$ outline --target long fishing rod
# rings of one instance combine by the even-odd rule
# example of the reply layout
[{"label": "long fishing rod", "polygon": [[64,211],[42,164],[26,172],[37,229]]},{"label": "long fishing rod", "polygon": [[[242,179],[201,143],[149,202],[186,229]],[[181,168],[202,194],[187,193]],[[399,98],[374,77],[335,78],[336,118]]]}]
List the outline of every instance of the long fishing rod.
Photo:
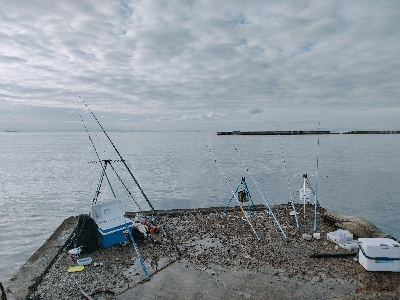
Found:
[{"label": "long fishing rod", "polygon": [[94,114],[90,109],[83,99],[79,96],[83,102],[98,124],[116,152],[120,158],[129,173],[146,201],[147,202],[156,218],[163,229],[163,230],[180,256],[182,256],[182,253],[180,249],[169,232],[165,225],[161,220],[160,216],[158,214],[155,210],[153,206],[141,187],[133,174],[123,158],[110,138],[99,121]]},{"label": "long fishing rod", "polygon": [[[241,204],[232,188],[227,178],[219,165],[218,161],[217,161],[212,152],[210,148],[204,140],[201,135],[200,135],[214,160],[216,164],[224,178],[226,182],[234,196],[237,201],[242,212],[258,241],[260,238],[254,228],[247,214],[242,207]],[[198,130],[199,134],[201,133]]]},{"label": "long fishing rod", "polygon": [[135,200],[133,196],[125,184],[122,180],[121,178],[111,163],[111,161],[109,160],[105,161],[108,162],[108,163],[111,167],[115,173],[115,174],[119,180],[120,182],[128,193],[132,199],[135,203],[136,205],[142,213],[143,213],[143,212],[136,200]]},{"label": "long fishing rod", "polygon": [[[120,207],[113,188],[112,187],[111,183],[108,177],[104,166],[103,165],[95,146],[87,128],[85,124],[81,115],[82,114],[79,114],[90,141],[93,147],[95,152],[98,159],[98,161],[101,166],[104,176],[105,176],[110,188],[121,214],[122,214],[122,211]],[[130,238],[134,247],[138,257],[143,270],[147,279],[149,279],[149,275],[143,261],[136,243],[135,242],[131,234],[130,233]],[[126,230],[128,227],[124,218]]]},{"label": "long fishing rod", "polygon": [[255,185],[266,205],[270,213],[273,217],[281,232],[285,239],[287,239],[287,237],[284,231],[276,217],[271,208],[269,204],[268,204],[261,191],[253,177],[245,163],[243,159],[235,145],[233,144],[234,147],[242,161],[242,162],[246,169],[248,173],[252,179]]},{"label": "long fishing rod", "polygon": [[278,140],[279,140],[280,148],[284,165],[286,176],[287,179],[290,196],[293,210],[296,222],[296,225],[298,229],[300,229],[296,211],[294,201],[292,196],[292,192],[291,190],[289,178],[288,174],[285,160],[282,146],[279,134],[277,130]]},{"label": "long fishing rod", "polygon": [[[91,143],[96,155],[98,159],[98,163],[99,163],[102,169],[102,173],[105,177],[108,183],[113,196],[115,199],[116,201],[117,199],[114,190],[108,177],[106,171],[105,167],[102,162],[95,146],[87,128],[85,124],[81,115],[80,113],[79,115],[82,121],[84,127],[88,135],[88,137]],[[117,200],[117,203],[117,204],[120,209],[118,202]]]},{"label": "long fishing rod", "polygon": [[316,163],[316,191],[315,195],[314,212],[314,233],[316,232],[317,228],[317,210],[318,196],[317,198],[318,190],[318,162],[319,144],[320,144],[319,139],[319,135],[318,138],[318,144],[317,148]]}]

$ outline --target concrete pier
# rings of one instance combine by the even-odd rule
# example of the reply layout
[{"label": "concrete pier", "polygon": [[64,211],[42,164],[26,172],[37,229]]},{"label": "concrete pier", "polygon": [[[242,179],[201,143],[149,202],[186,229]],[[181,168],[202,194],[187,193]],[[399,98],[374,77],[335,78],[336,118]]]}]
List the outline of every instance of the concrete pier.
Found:
[{"label": "concrete pier", "polygon": [[73,232],[77,225],[78,217],[69,217],[62,222],[62,223],[49,238],[28,260],[20,269],[16,276],[6,288],[6,295],[8,300],[17,300],[28,299],[30,292],[35,289],[36,285],[40,283],[43,277],[53,264],[60,254],[65,251],[65,247]]},{"label": "concrete pier", "polygon": [[[313,258],[312,253],[350,254],[346,249],[338,248],[325,238],[327,233],[337,229],[332,221],[326,221],[324,208],[318,208],[318,228],[321,238],[309,241],[302,238],[303,233],[312,232],[314,206],[306,205],[306,218],[300,220],[301,230],[296,230],[293,217],[289,214],[292,208],[285,205],[278,205],[271,208],[289,237],[285,240],[271,216],[263,205],[252,208],[253,224],[262,239],[257,241],[238,207],[229,207],[225,214],[223,208],[179,209],[158,211],[162,221],[172,234],[184,255],[180,257],[163,232],[152,235],[153,242],[137,243],[150,277],[147,281],[132,244],[122,244],[98,250],[90,254],[94,262],[102,262],[101,267],[95,264],[87,265],[83,271],[78,273],[67,273],[68,268],[77,263],[68,256],[67,247],[77,225],[78,217],[67,218],[54,233],[20,270],[15,279],[6,288],[7,300],[52,299],[82,299],[81,290],[91,294],[101,291],[111,291],[118,300],[133,299],[319,299],[374,299],[378,298],[395,299],[400,292],[400,273],[388,272],[368,272],[351,257],[338,257]],[[135,214],[131,213],[126,216],[133,218]]]}]

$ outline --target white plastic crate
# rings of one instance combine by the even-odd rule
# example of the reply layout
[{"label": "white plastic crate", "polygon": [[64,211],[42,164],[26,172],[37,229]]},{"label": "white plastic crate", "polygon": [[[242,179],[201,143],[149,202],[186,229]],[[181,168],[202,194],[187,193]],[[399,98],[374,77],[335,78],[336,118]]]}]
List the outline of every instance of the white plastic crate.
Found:
[{"label": "white plastic crate", "polygon": [[386,238],[358,238],[359,249],[359,262],[366,270],[371,271],[381,271],[400,272],[400,244],[396,241]]},{"label": "white plastic crate", "polygon": [[125,237],[124,232],[127,228],[131,235],[133,222],[129,219],[124,217],[117,204],[114,200],[113,202],[98,204],[93,205],[91,209],[91,216],[98,226],[99,231],[101,235],[101,240],[103,247],[108,247],[125,241]]},{"label": "white plastic crate", "polygon": [[353,240],[353,234],[348,231],[348,230],[339,229],[334,232],[331,232],[327,233],[327,239],[333,242],[338,244],[342,242],[349,241]]}]

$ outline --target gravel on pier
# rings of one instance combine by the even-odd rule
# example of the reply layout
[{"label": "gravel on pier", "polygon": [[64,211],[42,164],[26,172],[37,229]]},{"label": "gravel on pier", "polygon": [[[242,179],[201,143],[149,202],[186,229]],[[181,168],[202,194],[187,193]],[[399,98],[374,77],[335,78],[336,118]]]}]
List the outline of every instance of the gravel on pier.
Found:
[{"label": "gravel on pier", "polygon": [[[326,221],[323,216],[325,211],[322,207],[317,209],[317,232],[321,234],[321,239],[304,240],[302,234],[313,234],[313,206],[307,204],[305,219],[303,215],[303,206],[297,206],[300,229],[297,229],[294,216],[290,215],[292,207],[285,205],[272,206],[276,218],[287,236],[285,239],[275,220],[265,207],[252,212],[252,224],[261,240],[257,239],[242,212],[239,208],[230,208],[227,213],[211,209],[207,211],[191,210],[161,214],[161,220],[169,230],[189,264],[200,270],[210,270],[216,266],[227,269],[248,270],[256,272],[266,267],[274,267],[274,276],[282,276],[304,282],[321,283],[328,280],[338,282],[338,289],[342,281],[354,283],[355,289],[348,299],[368,298],[373,299],[385,294],[386,299],[395,299],[400,293],[400,273],[386,272],[368,272],[351,257],[338,258],[334,257],[324,258],[311,258],[310,255],[316,253],[328,253],[332,254],[349,253],[356,255],[357,251],[343,249],[326,239],[326,234],[338,229],[333,223]],[[97,251],[89,255],[92,259],[92,264],[85,267],[84,271],[77,273],[67,273],[68,268],[77,264],[70,259],[67,251],[61,254],[32,294],[29,299],[84,299],[81,295],[81,290],[91,293],[103,291],[111,291],[118,295],[144,282],[145,277],[132,244],[121,244]],[[175,249],[164,233],[152,234],[153,241],[138,243],[140,253],[150,274],[158,272],[180,258]]]}]

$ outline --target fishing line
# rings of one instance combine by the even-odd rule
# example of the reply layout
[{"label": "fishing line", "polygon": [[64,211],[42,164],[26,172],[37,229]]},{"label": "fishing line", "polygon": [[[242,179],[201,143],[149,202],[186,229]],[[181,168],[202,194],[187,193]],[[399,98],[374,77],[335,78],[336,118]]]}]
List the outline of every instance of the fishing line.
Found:
[{"label": "fishing line", "polygon": [[[295,207],[294,201],[292,196],[292,192],[291,190],[289,178],[288,174],[285,160],[282,146],[279,133],[278,132],[278,127],[277,129],[277,133],[280,146],[280,148],[284,165],[284,167],[288,184],[289,191],[292,205],[293,210],[296,222],[296,225],[298,229],[300,229],[298,221],[297,214]],[[277,128],[277,125],[276,126]]]},{"label": "fishing line", "polygon": [[[108,177],[104,166],[103,165],[95,146],[87,128],[85,124],[81,115],[82,114],[79,114],[90,141],[93,147],[95,152],[98,159],[98,161],[101,166],[104,176],[105,176],[118,207],[119,210],[122,216],[122,211],[119,204],[114,191],[112,187],[111,183]],[[141,256],[138,248],[132,236],[130,235],[131,240],[136,252],[143,270],[147,279],[149,279],[149,275],[144,264],[143,260]],[[126,230],[129,232],[127,223],[126,222],[125,218],[124,218]]]},{"label": "fishing line", "polygon": [[156,217],[156,219],[159,223],[163,229],[163,230],[180,256],[182,256],[181,250],[179,248],[163,222],[161,221],[160,217],[145,194],[143,190],[134,176],[130,169],[112,141],[94,114],[90,109],[83,99],[79,96],[84,104],[87,108],[98,124],[107,138],[118,155],[129,173],[146,201],[150,207],[154,216]]},{"label": "fishing line", "polygon": [[284,231],[276,217],[271,208],[269,204],[268,204],[261,191],[257,184],[248,168],[245,163],[243,159],[235,145],[232,143],[239,156],[242,161],[243,164],[255,185],[266,205],[270,213],[273,217],[275,221],[283,235],[286,240],[287,238],[287,237]]},{"label": "fishing line", "polygon": [[260,240],[260,238],[254,228],[247,214],[242,207],[241,204],[232,188],[227,178],[219,165],[218,161],[217,161],[212,152],[210,148],[204,140],[202,136],[198,130],[200,136],[208,149],[216,164],[224,178],[226,182],[238,203],[241,210],[243,214],[251,228],[253,232],[257,239],[258,240]]},{"label": "fishing line", "polygon": [[104,154],[106,153],[105,149],[103,145],[100,141],[100,139],[97,133],[95,131],[94,134],[97,139],[98,143],[101,147]]}]

